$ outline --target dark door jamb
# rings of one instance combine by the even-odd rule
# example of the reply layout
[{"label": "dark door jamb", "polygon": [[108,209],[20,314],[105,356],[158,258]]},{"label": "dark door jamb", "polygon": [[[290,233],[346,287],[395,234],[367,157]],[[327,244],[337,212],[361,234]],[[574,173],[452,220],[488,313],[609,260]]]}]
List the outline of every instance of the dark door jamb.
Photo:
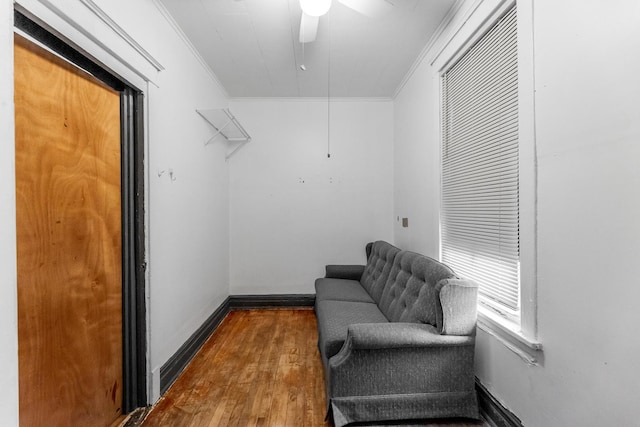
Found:
[{"label": "dark door jamb", "polygon": [[123,258],[123,378],[124,382],[123,401],[123,409],[126,414],[139,406],[146,406],[146,348],[145,307],[145,272],[146,268],[144,230],[144,168],[143,164],[144,154],[142,95],[127,87],[121,93],[122,156]]}]

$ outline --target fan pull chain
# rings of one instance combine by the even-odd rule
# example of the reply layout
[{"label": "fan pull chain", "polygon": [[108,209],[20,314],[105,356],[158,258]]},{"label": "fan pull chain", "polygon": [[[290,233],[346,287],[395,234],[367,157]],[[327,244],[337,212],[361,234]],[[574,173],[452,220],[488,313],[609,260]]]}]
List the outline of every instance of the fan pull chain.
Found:
[{"label": "fan pull chain", "polygon": [[330,98],[331,88],[330,84],[331,84],[331,33],[331,12],[327,13],[328,33],[328,38],[329,42],[328,51],[328,58],[327,81],[328,86],[327,89],[327,158],[331,158],[331,107],[330,109],[331,103]]},{"label": "fan pull chain", "polygon": [[[302,65],[301,63],[300,68],[302,71],[306,71],[305,60],[305,44],[307,43],[301,43],[302,45]],[[304,26],[305,24],[303,19],[301,23],[302,27],[301,31],[304,31]]]}]

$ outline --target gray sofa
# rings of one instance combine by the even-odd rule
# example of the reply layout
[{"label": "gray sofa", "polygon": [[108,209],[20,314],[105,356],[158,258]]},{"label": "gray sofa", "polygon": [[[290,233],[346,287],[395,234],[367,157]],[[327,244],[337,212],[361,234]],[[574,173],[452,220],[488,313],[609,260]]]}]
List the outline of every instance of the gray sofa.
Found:
[{"label": "gray sofa", "polygon": [[367,266],[333,265],[326,266],[326,276],[315,281],[316,296],[315,309],[318,324],[319,346],[324,368],[328,410],[337,427],[353,422],[364,422],[453,417],[478,418],[477,398],[475,393],[474,368],[477,286],[472,282],[458,278],[451,269],[435,260],[419,254],[402,250],[384,241],[367,244]]}]

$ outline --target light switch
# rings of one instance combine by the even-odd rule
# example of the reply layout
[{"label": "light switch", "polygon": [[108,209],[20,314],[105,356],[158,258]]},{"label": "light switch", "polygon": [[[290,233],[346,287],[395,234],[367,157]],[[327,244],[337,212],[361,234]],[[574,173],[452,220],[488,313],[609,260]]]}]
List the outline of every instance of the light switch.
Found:
[{"label": "light switch", "polygon": [[402,217],[402,227],[407,228],[408,226],[408,218],[404,217],[403,219]]}]

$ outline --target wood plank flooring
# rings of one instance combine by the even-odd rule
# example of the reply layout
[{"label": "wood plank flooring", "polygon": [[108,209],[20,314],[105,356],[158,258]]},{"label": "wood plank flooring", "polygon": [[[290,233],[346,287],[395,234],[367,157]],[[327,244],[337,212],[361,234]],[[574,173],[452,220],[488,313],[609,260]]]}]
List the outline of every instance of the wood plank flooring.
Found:
[{"label": "wood plank flooring", "polygon": [[[322,366],[318,350],[315,313],[310,309],[282,309],[278,310],[261,310],[231,311],[173,385],[153,408],[142,424],[143,427],[166,426],[197,426],[208,427],[229,426],[276,427],[286,426],[299,427],[332,426],[331,422],[325,422],[325,401]],[[466,420],[460,422],[444,421],[428,424],[408,424],[404,425],[469,427],[489,425]]]}]

